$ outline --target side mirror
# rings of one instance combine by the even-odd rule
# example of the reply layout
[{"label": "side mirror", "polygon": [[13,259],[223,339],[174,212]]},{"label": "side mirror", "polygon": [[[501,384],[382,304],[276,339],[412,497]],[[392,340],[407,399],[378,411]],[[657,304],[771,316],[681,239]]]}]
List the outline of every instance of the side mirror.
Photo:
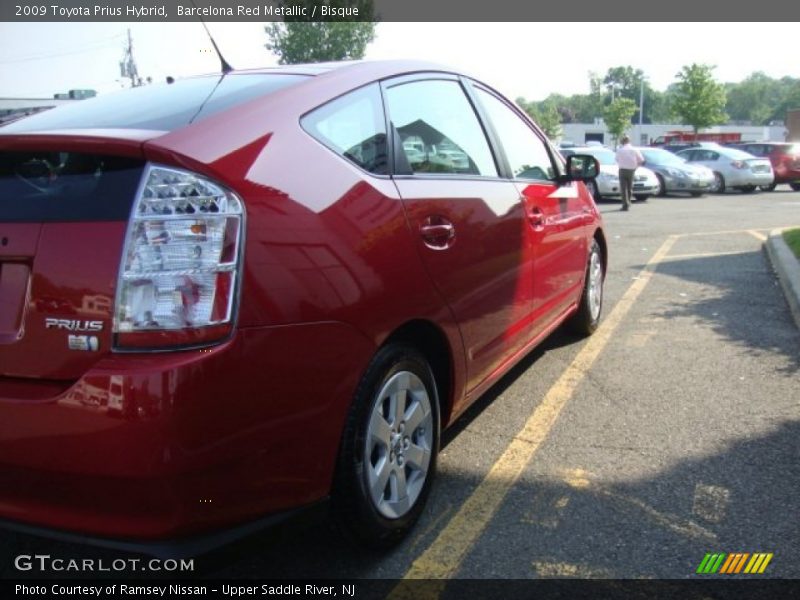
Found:
[{"label": "side mirror", "polygon": [[599,163],[596,158],[590,155],[575,154],[567,157],[566,162],[566,177],[567,181],[586,181],[594,179],[599,175]]}]

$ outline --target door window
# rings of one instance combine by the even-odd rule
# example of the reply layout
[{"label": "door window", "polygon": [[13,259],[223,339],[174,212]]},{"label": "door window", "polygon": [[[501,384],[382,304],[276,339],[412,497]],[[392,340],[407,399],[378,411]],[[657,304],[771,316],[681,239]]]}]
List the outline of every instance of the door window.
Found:
[{"label": "door window", "polygon": [[367,171],[377,174],[388,174],[388,167],[385,122],[378,84],[373,84],[350,93],[326,104],[307,115],[301,121],[302,127],[311,135],[334,151]]},{"label": "door window", "polygon": [[553,181],[556,174],[550,155],[545,144],[533,130],[516,114],[504,103],[492,94],[478,88],[477,93],[480,102],[485,109],[497,133],[515,179]]},{"label": "door window", "polygon": [[479,121],[460,84],[450,80],[422,80],[390,87],[386,93],[387,106],[392,124],[399,135],[404,155],[413,173],[451,174],[464,174],[496,177],[498,173],[488,142]]}]

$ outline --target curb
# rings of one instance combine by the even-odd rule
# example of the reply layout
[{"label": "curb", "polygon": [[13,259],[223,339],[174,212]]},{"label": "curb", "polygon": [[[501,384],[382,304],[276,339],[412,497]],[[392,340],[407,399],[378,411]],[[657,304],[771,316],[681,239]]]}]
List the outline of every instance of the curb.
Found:
[{"label": "curb", "polygon": [[791,313],[798,328],[800,328],[800,263],[782,237],[782,229],[774,229],[770,233],[765,245],[770,259],[779,279]]}]

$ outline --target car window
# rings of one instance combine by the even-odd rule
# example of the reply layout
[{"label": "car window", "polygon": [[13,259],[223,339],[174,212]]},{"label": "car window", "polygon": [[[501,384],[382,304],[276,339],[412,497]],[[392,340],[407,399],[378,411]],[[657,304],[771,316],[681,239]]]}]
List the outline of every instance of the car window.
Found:
[{"label": "car window", "polygon": [[616,159],[616,155],[613,151],[609,150],[590,149],[587,153],[595,157],[598,161],[600,165],[615,166],[617,165]]},{"label": "car window", "polygon": [[0,156],[0,222],[125,221],[130,214],[131,205],[144,168],[144,160],[89,153],[46,151],[1,151]]},{"label": "car window", "polygon": [[405,156],[413,173],[458,174],[497,176],[498,172],[487,139],[478,119],[459,82],[448,80],[423,80],[396,85],[386,90],[387,106],[391,121],[400,139]]},{"label": "car window", "polygon": [[555,179],[555,170],[545,144],[526,122],[511,110],[507,105],[492,94],[480,88],[475,88],[480,102],[485,109],[497,133],[510,165],[513,176],[517,179],[551,180]]},{"label": "car window", "polygon": [[695,161],[696,151],[692,150],[685,150],[677,153],[677,156],[686,160],[690,162]]},{"label": "car window", "polygon": [[677,155],[670,152],[659,149],[640,148],[640,149],[648,165],[670,165],[679,166],[684,164],[687,157],[684,153]]},{"label": "car window", "polygon": [[715,152],[708,150],[697,150],[693,151],[693,161],[714,161],[719,158],[719,154]]},{"label": "car window", "polygon": [[2,131],[10,133],[62,129],[106,128],[145,129],[170,131],[202,120],[215,114],[260,97],[265,97],[279,90],[308,80],[308,76],[284,74],[232,74],[224,76],[205,76],[180,79],[171,84],[158,84],[143,86],[117,93],[111,93],[63,106],[21,119],[4,127]]},{"label": "car window", "polygon": [[753,158],[751,153],[736,149],[727,149],[724,153],[725,157],[735,160],[745,160],[749,158]]},{"label": "car window", "polygon": [[388,174],[388,167],[385,120],[378,84],[372,84],[340,97],[313,111],[301,120],[302,127],[311,135],[334,151],[367,171],[377,174]]}]

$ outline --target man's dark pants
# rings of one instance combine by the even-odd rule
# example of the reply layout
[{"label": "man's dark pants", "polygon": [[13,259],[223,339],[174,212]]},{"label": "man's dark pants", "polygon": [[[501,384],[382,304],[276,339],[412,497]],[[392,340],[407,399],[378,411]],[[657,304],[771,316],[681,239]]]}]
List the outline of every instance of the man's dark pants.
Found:
[{"label": "man's dark pants", "polygon": [[619,175],[623,207],[622,209],[627,211],[630,207],[632,198],[633,180],[635,169],[627,169],[619,168]]}]

